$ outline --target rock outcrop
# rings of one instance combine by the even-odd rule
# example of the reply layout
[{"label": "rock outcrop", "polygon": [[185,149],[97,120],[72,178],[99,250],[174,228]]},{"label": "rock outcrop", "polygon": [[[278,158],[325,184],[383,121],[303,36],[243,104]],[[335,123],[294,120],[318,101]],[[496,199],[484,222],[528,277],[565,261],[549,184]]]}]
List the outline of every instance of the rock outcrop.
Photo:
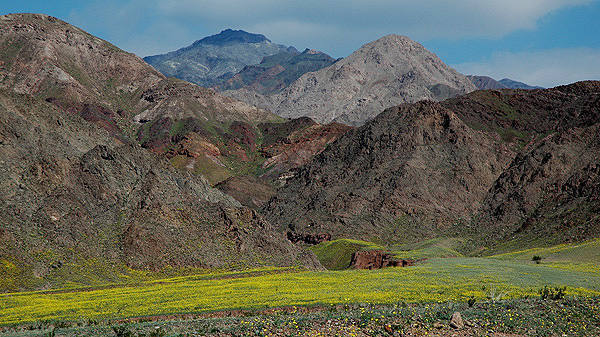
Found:
[{"label": "rock outcrop", "polygon": [[355,269],[379,269],[387,267],[405,267],[413,265],[415,261],[404,259],[397,259],[387,252],[379,250],[361,250],[352,254],[350,266],[348,267]]}]

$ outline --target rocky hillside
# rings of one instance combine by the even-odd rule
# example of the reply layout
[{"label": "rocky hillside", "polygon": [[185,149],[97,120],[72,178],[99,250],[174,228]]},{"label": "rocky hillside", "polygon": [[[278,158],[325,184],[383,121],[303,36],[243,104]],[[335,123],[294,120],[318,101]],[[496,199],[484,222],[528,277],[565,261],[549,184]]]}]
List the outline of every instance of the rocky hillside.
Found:
[{"label": "rocky hillside", "polygon": [[228,78],[242,70],[245,66],[258,64],[266,56],[274,55],[283,52],[297,52],[295,48],[273,43],[263,35],[250,33],[240,30],[227,29],[215,35],[204,38],[195,42],[191,45],[166,54],[145,57],[144,60],[168,77],[174,77],[206,87],[211,87],[219,83],[223,77]]},{"label": "rocky hillside", "polygon": [[273,94],[281,91],[305,73],[319,70],[333,64],[336,60],[324,53],[317,51],[307,49],[301,53],[295,51],[287,51],[274,55],[265,57],[260,64],[247,66],[224,83],[218,86],[218,90],[234,90],[244,88],[248,89],[263,95]]},{"label": "rocky hillside", "polygon": [[[600,229],[600,156],[600,82],[582,82],[543,91],[532,96],[545,97],[554,97],[557,102],[562,102],[562,106],[556,103],[554,111],[549,108],[543,119],[549,123],[551,132],[538,129],[545,136],[519,153],[507,169],[492,186],[477,216],[479,220],[473,229],[478,245],[498,246],[496,250],[505,250],[515,247],[579,241],[596,237]],[[528,117],[532,119],[543,117],[538,114]]]},{"label": "rocky hillside", "polygon": [[15,14],[0,17],[0,177],[0,235],[1,239],[0,258],[15,266],[12,277],[21,278],[20,286],[34,288],[81,278],[101,279],[119,267],[159,270],[165,267],[236,267],[267,265],[317,265],[256,212],[241,206],[236,200],[211,187],[204,178],[176,170],[172,165],[136,144],[139,125],[155,124],[155,120],[172,121],[176,126],[181,119],[200,120],[211,123],[235,124],[229,118],[241,119],[243,123],[270,121],[273,115],[191,84],[167,79],[140,59],[55,18],[43,15]]},{"label": "rocky hillside", "polygon": [[419,44],[406,37],[395,35],[389,35],[365,45],[346,58],[318,71],[305,74],[276,96],[261,97],[253,92],[244,91],[230,94],[231,96],[268,109],[281,116],[293,118],[307,116],[320,123],[327,123],[334,121],[350,125],[360,125],[388,107],[409,102],[414,102],[425,99],[441,100],[475,90],[475,86],[465,77],[444,64],[439,58]]},{"label": "rocky hillside", "polygon": [[388,109],[363,126],[345,134],[292,177],[264,209],[269,218],[280,220],[285,229],[303,236],[328,234],[335,238],[371,239],[385,241],[407,241],[441,234],[475,237],[468,248],[498,245],[516,239],[522,244],[574,241],[594,237],[598,228],[597,133],[600,120],[600,82],[581,82],[546,90],[521,90],[479,91],[439,103],[421,102]]},{"label": "rocky hillside", "polygon": [[330,234],[334,238],[354,238],[391,241],[420,238],[440,231],[458,221],[468,221],[470,214],[477,209],[488,189],[508,164],[513,155],[509,147],[502,144],[501,140],[471,129],[452,111],[438,103],[425,101],[388,109],[362,127],[346,133],[293,177],[270,202],[265,211],[269,219],[278,221],[286,227],[282,229],[300,234]]}]

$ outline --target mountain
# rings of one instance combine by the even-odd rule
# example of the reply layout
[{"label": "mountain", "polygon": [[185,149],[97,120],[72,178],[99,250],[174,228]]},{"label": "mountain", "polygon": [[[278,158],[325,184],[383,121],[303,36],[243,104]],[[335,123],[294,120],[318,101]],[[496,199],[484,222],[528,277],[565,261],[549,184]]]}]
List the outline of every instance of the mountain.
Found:
[{"label": "mountain", "polygon": [[200,175],[192,175],[174,168],[166,159],[138,146],[136,137],[157,120],[173,124],[172,135],[177,137],[182,120],[199,120],[211,125],[266,122],[275,118],[271,114],[191,84],[166,78],[139,58],[60,20],[46,15],[13,14],[0,17],[0,210],[0,258],[16,266],[13,277],[20,281],[2,285],[8,290],[64,285],[68,282],[102,282],[130,272],[128,268],[158,270],[168,267],[237,267],[271,265],[287,266],[294,265],[319,266],[310,256],[292,244],[259,214],[214,188]]},{"label": "mountain", "polygon": [[435,102],[423,101],[418,103],[389,108],[361,127],[346,133],[303,168],[281,188],[265,209],[268,218],[284,225],[282,229],[302,235],[327,233],[334,238],[356,238],[389,242],[427,237],[458,221],[465,221],[477,207],[491,185],[510,161],[513,152],[498,139],[471,129],[452,111]]},{"label": "mountain", "polygon": [[350,125],[360,125],[374,117],[385,108],[403,103],[419,101],[424,99],[441,100],[475,90],[475,86],[465,77],[444,64],[439,58],[419,44],[406,37],[395,35],[389,35],[365,45],[346,58],[316,72],[306,73],[279,94],[263,97],[255,93],[246,91],[227,93],[233,97],[267,109],[281,116],[292,118],[307,116],[320,123],[338,122]]},{"label": "mountain", "polygon": [[506,86],[490,77],[486,76],[467,75],[467,77],[477,88],[481,90],[496,89],[503,89],[507,88]]},{"label": "mountain", "polygon": [[495,89],[526,89],[530,90],[535,89],[545,89],[538,86],[531,86],[524,83],[512,80],[507,78],[497,81],[490,77],[486,76],[468,75],[467,77],[477,88],[482,90]]},{"label": "mountain", "polygon": [[499,81],[499,82],[507,88],[512,89],[525,89],[529,90],[536,89],[544,89],[543,87],[535,86],[531,86],[527,84],[506,78]]},{"label": "mountain", "polygon": [[[475,241],[479,245],[485,244],[501,251],[516,247],[580,241],[596,237],[600,227],[600,160],[600,82],[588,81],[541,91],[524,93],[513,100],[529,107],[527,115],[522,115],[527,122],[514,125],[514,127],[537,133],[539,140],[531,143],[521,151],[490,189],[477,216]],[[537,110],[530,97],[537,97],[538,107],[546,110]],[[527,124],[539,120],[535,129]]]},{"label": "mountain", "polygon": [[264,57],[284,52],[298,52],[293,48],[273,43],[263,35],[249,33],[242,30],[234,30],[228,29],[222,31],[218,34],[207,37],[197,41],[191,45],[166,54],[145,57],[144,60],[166,76],[174,77],[206,87],[211,87],[223,80],[218,78],[232,76],[248,65],[258,64]]},{"label": "mountain", "polygon": [[599,207],[597,169],[598,156],[597,133],[600,121],[600,82],[581,82],[546,90],[523,90],[477,91],[438,103],[426,101],[389,108],[361,127],[347,132],[289,179],[264,208],[267,219],[277,220],[283,229],[295,236],[329,235],[333,238],[348,238],[386,242],[410,241],[441,235],[476,238],[463,249],[470,251],[483,246],[496,247],[518,239],[522,247],[534,246],[533,241],[555,243],[593,238],[598,227],[597,212]]},{"label": "mountain", "polygon": [[234,90],[242,88],[247,88],[264,95],[278,93],[304,74],[322,69],[336,62],[336,60],[324,53],[313,50],[307,49],[301,53],[294,51],[285,51],[275,55],[264,57],[260,64],[247,66],[224,83],[218,86],[218,90]]}]

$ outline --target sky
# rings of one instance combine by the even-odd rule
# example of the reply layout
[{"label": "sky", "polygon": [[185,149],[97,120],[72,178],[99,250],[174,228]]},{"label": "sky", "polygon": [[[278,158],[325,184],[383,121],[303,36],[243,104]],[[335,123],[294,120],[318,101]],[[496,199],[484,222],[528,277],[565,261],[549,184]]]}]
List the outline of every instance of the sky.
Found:
[{"label": "sky", "polygon": [[435,53],[446,63],[465,74],[487,75],[497,79],[509,78],[540,86],[547,87],[589,79],[600,80],[600,0],[319,0],[88,0],[0,0],[0,14],[20,12],[43,13],[58,17],[141,57],[176,50],[204,37],[228,28],[263,34],[276,43],[295,46],[299,50],[306,48],[321,50],[335,57],[345,57],[364,44],[388,34],[406,35]]}]

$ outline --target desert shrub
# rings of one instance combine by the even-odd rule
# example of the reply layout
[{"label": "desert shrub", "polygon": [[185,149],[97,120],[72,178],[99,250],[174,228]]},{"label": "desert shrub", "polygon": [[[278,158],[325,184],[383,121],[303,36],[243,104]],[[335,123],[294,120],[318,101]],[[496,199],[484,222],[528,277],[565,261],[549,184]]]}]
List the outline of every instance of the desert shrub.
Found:
[{"label": "desert shrub", "polygon": [[541,289],[537,292],[539,293],[542,300],[559,300],[564,298],[566,294],[566,287],[553,287],[543,286],[545,287]]},{"label": "desert shrub", "polygon": [[130,330],[128,326],[116,326],[112,327],[114,334],[115,332],[116,337],[133,337],[135,336],[133,332]]},{"label": "desert shrub", "polygon": [[473,307],[476,302],[476,300],[474,296],[470,296],[470,297],[467,302],[469,307]]}]

